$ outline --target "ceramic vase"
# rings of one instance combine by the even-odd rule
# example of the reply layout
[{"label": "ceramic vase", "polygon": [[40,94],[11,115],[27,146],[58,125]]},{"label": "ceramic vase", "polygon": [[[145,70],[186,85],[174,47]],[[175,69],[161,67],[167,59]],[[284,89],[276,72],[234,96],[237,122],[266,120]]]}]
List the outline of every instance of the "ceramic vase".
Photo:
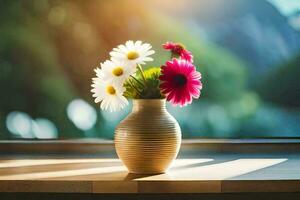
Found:
[{"label": "ceramic vase", "polygon": [[181,131],[177,122],[173,116],[169,114],[166,108],[166,103],[165,99],[143,99],[139,100],[133,100],[133,107],[132,111],[117,127],[115,131],[115,146],[117,154],[129,171],[130,173],[143,174],[157,174],[166,172],[172,162],[176,157],[180,148],[181,142]]}]

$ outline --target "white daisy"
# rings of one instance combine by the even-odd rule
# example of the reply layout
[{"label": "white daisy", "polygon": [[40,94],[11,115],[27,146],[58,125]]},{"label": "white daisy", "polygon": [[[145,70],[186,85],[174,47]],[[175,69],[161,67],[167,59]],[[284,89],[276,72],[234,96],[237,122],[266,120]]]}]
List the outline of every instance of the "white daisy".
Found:
[{"label": "white daisy", "polygon": [[113,84],[103,80],[104,79],[98,78],[93,78],[92,90],[90,91],[93,93],[93,97],[95,97],[95,103],[97,103],[101,102],[100,106],[102,110],[109,110],[110,112],[122,110],[126,105],[128,105],[128,101],[123,95],[125,88],[116,84]]},{"label": "white daisy", "polygon": [[122,85],[126,80],[127,79],[136,72],[136,68],[131,66],[123,61],[112,61],[108,60],[103,63],[101,63],[101,69],[97,68],[95,71],[97,76],[103,79],[103,80],[113,84]]},{"label": "white daisy", "polygon": [[143,45],[141,41],[136,41],[135,43],[132,41],[127,41],[124,46],[123,44],[118,46],[119,47],[112,49],[114,50],[110,52],[110,55],[114,61],[118,60],[119,61],[121,60],[129,63],[134,67],[138,64],[145,64],[145,62],[149,61],[153,61],[153,59],[149,56],[155,53],[155,51],[153,50],[149,50],[153,47],[149,44],[145,42]]}]

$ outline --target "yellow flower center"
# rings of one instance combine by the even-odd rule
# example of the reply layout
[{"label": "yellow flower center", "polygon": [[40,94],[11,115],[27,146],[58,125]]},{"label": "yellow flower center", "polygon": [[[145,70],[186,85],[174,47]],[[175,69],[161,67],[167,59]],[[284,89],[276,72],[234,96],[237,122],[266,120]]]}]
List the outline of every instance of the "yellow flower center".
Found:
[{"label": "yellow flower center", "polygon": [[121,76],[123,73],[123,68],[121,67],[118,67],[114,68],[112,72],[113,74],[113,75],[117,76]]},{"label": "yellow flower center", "polygon": [[139,54],[135,51],[131,51],[127,53],[127,57],[129,60],[133,60],[139,57]]},{"label": "yellow flower center", "polygon": [[106,87],[106,90],[108,94],[114,95],[116,92],[115,88],[112,86],[110,85]]}]

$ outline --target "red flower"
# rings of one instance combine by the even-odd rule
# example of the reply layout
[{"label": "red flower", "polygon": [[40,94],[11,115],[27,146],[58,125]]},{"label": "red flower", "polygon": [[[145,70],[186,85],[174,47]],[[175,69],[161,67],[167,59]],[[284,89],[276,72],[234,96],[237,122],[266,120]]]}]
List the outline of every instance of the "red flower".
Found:
[{"label": "red flower", "polygon": [[185,49],[183,45],[177,43],[167,42],[166,43],[162,45],[164,49],[169,50],[174,54],[180,56],[181,59],[186,60],[192,63],[193,63],[193,57],[192,53]]},{"label": "red flower", "polygon": [[193,98],[200,98],[200,91],[202,88],[202,84],[200,80],[202,75],[198,72],[197,73],[195,66],[191,63],[185,60],[175,59],[175,58],[170,61],[167,61],[166,64],[161,67],[161,74],[159,78],[161,81],[160,88],[163,94],[166,95],[167,101],[171,102],[173,105],[177,105],[184,106],[191,103]]}]

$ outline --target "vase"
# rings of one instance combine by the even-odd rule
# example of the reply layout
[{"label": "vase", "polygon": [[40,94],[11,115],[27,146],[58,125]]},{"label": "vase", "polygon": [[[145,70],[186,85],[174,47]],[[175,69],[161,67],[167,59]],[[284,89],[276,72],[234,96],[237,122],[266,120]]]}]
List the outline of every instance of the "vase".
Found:
[{"label": "vase", "polygon": [[115,146],[117,154],[129,171],[130,173],[143,174],[152,174],[165,173],[168,168],[177,155],[181,144],[181,132],[179,124],[171,114],[169,114],[166,108],[166,103],[165,99],[140,99],[138,100],[133,100],[133,106],[132,111],[117,127],[115,131]]}]

